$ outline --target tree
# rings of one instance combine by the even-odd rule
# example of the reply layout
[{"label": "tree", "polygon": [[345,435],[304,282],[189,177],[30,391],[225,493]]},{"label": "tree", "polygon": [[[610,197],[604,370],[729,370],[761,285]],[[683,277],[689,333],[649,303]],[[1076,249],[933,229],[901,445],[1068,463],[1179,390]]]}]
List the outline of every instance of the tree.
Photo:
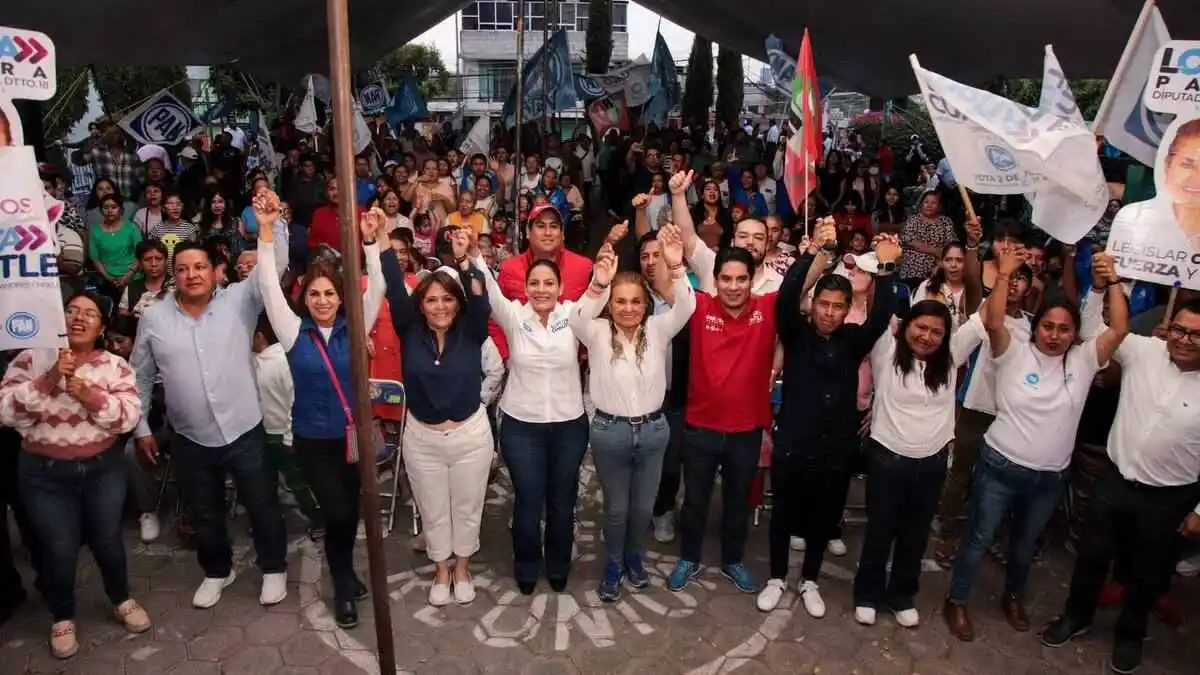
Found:
[{"label": "tree", "polygon": [[[116,121],[159,91],[167,89],[186,105],[191,105],[191,91],[184,66],[163,66],[159,67],[124,67],[91,69],[91,79],[98,91],[105,116]],[[68,85],[59,87],[55,97],[46,104],[45,131],[47,140],[60,138],[87,113],[89,88],[85,79],[88,68],[65,69],[59,73],[59,82]]]},{"label": "tree", "polygon": [[681,105],[681,116],[685,123],[701,129],[707,129],[708,114],[713,102],[714,90],[712,44],[708,39],[695,35],[688,62],[683,97]]},{"label": "tree", "polygon": [[416,79],[420,92],[426,101],[444,96],[450,92],[450,81],[449,74],[437,47],[431,44],[409,43],[393,51],[374,64],[370,70],[382,78],[389,89],[394,89],[405,75],[412,74]]},{"label": "tree", "polygon": [[[1042,79],[1016,78],[1001,78],[987,89],[1026,106],[1037,108],[1039,104],[1042,84]],[[1108,81],[1101,79],[1078,79],[1069,81],[1069,85],[1085,121],[1094,119],[1108,86]]]},{"label": "tree", "polygon": [[299,81],[292,87],[285,86],[278,82],[248,72],[234,64],[211,65],[209,83],[219,101],[231,97],[238,108],[253,110],[261,110],[269,116],[277,115],[289,96],[294,95],[301,99],[305,92],[301,90]]},{"label": "tree", "polygon": [[611,0],[590,0],[588,12],[588,26],[586,36],[586,65],[588,73],[606,73],[609,68],[613,46],[612,31],[613,33]]},{"label": "tree", "polygon": [[741,54],[721,44],[717,59],[717,87],[716,116],[718,124],[723,128],[735,127],[739,125],[744,93],[744,77]]}]

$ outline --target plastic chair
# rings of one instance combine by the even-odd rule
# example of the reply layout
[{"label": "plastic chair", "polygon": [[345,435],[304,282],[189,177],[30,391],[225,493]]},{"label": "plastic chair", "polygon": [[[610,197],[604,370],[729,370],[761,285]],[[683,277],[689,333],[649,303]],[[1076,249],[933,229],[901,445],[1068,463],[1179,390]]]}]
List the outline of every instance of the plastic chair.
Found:
[{"label": "plastic chair", "polygon": [[[394,430],[384,433],[385,452],[376,458],[376,475],[378,479],[390,478],[388,489],[379,493],[381,503],[381,515],[386,518],[385,536],[393,532],[399,503],[403,497],[401,486],[401,477],[405,473],[402,456],[402,447],[406,415],[401,415],[399,421],[394,422]],[[372,403],[405,406],[407,401],[404,385],[397,381],[371,379],[370,386]],[[414,503],[411,508],[411,529],[414,536],[420,532],[419,515]]]}]

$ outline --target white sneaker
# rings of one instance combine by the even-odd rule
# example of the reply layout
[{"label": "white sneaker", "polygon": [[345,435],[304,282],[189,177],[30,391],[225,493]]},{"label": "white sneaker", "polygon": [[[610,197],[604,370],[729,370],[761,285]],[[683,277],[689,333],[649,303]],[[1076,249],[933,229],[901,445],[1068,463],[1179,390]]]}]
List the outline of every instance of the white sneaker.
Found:
[{"label": "white sneaker", "polygon": [[283,601],[287,595],[287,577],[286,573],[264,573],[262,579],[262,584],[260,592],[260,604],[264,606],[269,606],[277,604]]},{"label": "white sneaker", "polygon": [[860,624],[866,626],[871,626],[875,624],[876,620],[876,611],[874,608],[862,606],[855,607],[854,615],[855,621]]},{"label": "white sneaker", "polygon": [[223,590],[232,584],[236,577],[236,573],[231,571],[227,578],[205,578],[194,594],[192,602],[194,607],[204,609],[210,608],[216,605],[221,598]]},{"label": "white sneaker", "polygon": [[815,582],[804,580],[799,585],[798,590],[801,596],[805,608],[808,614],[814,618],[823,618],[826,613],[826,606],[818,590],[818,586]]},{"label": "white sneaker", "polygon": [[144,513],[139,516],[140,534],[140,538],[143,543],[150,543],[156,541],[161,532],[160,522],[156,513]]},{"label": "white sneaker", "polygon": [[756,605],[759,610],[763,612],[771,612],[776,608],[781,600],[785,590],[785,582],[780,579],[770,579],[764,588],[759,593],[756,600]]},{"label": "white sneaker", "polygon": [[1176,567],[1176,572],[1180,575],[1186,577],[1194,577],[1200,574],[1200,553],[1191,557],[1179,561]]},{"label": "white sneaker", "polygon": [[673,542],[676,536],[674,513],[668,512],[664,514],[653,518],[653,535],[655,540],[659,543],[665,544]]},{"label": "white sneaker", "polygon": [[440,584],[435,582],[430,589],[428,597],[428,601],[431,606],[438,607],[443,607],[449,604],[451,600],[451,584]]},{"label": "white sneaker", "polygon": [[833,539],[828,542],[827,547],[827,551],[834,556],[845,556],[847,553],[847,547],[845,543],[842,539]]},{"label": "white sneaker", "polygon": [[453,594],[455,602],[460,605],[467,605],[473,602],[476,596],[476,590],[473,583],[473,579],[468,579],[465,581],[455,581],[453,584]]},{"label": "white sneaker", "polygon": [[898,611],[893,611],[893,615],[900,626],[907,628],[915,628],[920,624],[919,612],[914,608]]},{"label": "white sneaker", "polygon": [[790,537],[790,547],[793,551],[802,552],[806,550],[806,542],[804,538],[796,537]]}]

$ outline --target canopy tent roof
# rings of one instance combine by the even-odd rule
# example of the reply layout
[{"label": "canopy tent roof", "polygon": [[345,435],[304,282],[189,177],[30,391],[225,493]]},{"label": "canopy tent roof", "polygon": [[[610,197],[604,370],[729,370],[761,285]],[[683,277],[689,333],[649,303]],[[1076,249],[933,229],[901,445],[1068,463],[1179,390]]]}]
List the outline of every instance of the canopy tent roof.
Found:
[{"label": "canopy tent roof", "polygon": [[[772,32],[784,40],[790,53],[796,53],[804,27],[811,29],[819,74],[837,82],[839,86],[886,98],[908,95],[917,90],[906,56],[915,51],[925,67],[962,82],[977,83],[998,75],[1040,77],[1044,44],[1052,44],[1069,77],[1110,77],[1143,3],[1139,0],[927,0],[912,2],[877,0],[812,0],[790,3],[767,0],[637,0],[641,4],[684,27],[754,57],[765,59],[764,40]],[[216,0],[210,3],[178,0],[111,0],[104,2],[44,0],[9,3],[3,21],[9,25],[43,31],[56,42],[60,66],[198,64],[237,62],[248,69],[288,81],[296,81],[307,72],[329,72],[325,4],[319,0]],[[360,67],[412,39],[466,4],[466,0],[349,0],[352,65]],[[1158,0],[1169,30],[1180,38],[1200,38],[1200,0]]]}]

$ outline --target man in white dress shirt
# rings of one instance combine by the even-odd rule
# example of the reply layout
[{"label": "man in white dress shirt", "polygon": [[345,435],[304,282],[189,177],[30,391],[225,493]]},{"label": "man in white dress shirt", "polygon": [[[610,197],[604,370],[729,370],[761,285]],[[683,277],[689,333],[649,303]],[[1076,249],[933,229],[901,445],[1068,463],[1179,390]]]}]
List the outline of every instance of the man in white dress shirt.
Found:
[{"label": "man in white dress shirt", "polygon": [[1119,406],[1108,439],[1108,455],[1112,463],[1097,481],[1079,550],[1065,611],[1043,632],[1042,643],[1057,648],[1089,629],[1110,567],[1116,558],[1129,570],[1123,608],[1114,628],[1112,671],[1131,674],[1140,665],[1148,615],[1157,598],[1169,589],[1173,568],[1178,556],[1179,534],[1194,540],[1200,535],[1200,391],[1200,300],[1182,303],[1167,326],[1167,340],[1129,335],[1113,357],[1123,366]]}]

